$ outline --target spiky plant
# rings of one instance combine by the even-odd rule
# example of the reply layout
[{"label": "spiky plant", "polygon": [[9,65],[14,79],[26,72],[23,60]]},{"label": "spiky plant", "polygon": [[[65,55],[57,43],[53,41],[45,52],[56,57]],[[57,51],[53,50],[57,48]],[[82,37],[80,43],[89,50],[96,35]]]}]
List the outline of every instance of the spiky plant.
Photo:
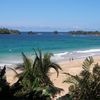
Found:
[{"label": "spiky plant", "polygon": [[9,84],[6,79],[5,72],[6,74],[6,67],[5,65],[3,69],[0,69],[0,100],[4,100],[8,99],[13,100],[21,100],[21,97],[19,97],[15,96],[15,93],[20,90],[21,90],[22,87],[19,82],[20,80],[20,79],[15,83],[11,86]]},{"label": "spiky plant", "polygon": [[[79,74],[81,75],[72,75],[68,73],[63,73],[67,75],[67,78],[64,82],[73,84],[69,87],[69,91],[68,96],[67,95],[65,100],[100,100],[100,66],[97,64],[95,64],[92,71],[90,71],[90,68],[94,61],[92,57],[89,57],[88,59],[87,57],[83,63],[82,67],[83,69],[81,73]],[[63,98],[61,99],[57,99],[59,100],[63,100]]]},{"label": "spiky plant", "polygon": [[[56,70],[57,74],[58,77],[59,73],[59,69],[62,70],[58,64],[51,62],[50,57],[51,59],[52,54],[50,53],[46,53],[43,55],[40,49],[39,51],[38,49],[37,53],[34,49],[35,55],[35,56],[34,60],[30,59],[23,53],[22,54],[24,63],[22,64],[24,64],[24,68],[23,72],[17,75],[17,76],[22,77],[24,78],[22,79],[21,83],[24,87],[22,91],[26,93],[34,93],[42,91],[41,93],[43,93],[40,95],[47,96],[53,96],[63,90],[60,88],[55,87],[51,80],[50,79],[48,75],[49,70],[52,68],[54,68]],[[34,97],[34,94],[33,95]],[[39,95],[38,96],[39,98]]]}]

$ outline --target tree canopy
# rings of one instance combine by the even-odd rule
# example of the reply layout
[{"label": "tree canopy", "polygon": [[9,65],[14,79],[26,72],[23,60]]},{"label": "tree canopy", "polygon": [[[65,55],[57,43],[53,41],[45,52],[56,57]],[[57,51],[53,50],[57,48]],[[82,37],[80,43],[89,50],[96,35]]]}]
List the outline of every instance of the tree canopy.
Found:
[{"label": "tree canopy", "polygon": [[99,31],[70,31],[67,33],[69,33],[73,35],[98,35],[99,37],[100,33]]},{"label": "tree canopy", "polygon": [[4,28],[0,28],[0,34],[20,34],[20,31],[19,30],[15,30]]}]

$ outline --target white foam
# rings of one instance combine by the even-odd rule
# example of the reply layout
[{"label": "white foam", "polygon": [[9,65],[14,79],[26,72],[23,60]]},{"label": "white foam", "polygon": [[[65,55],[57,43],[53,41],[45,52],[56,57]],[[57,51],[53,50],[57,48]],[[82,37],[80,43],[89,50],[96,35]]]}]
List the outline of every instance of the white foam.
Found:
[{"label": "white foam", "polygon": [[72,58],[74,59],[78,59],[85,58],[91,56],[93,56],[100,55],[100,49],[90,49],[88,50],[78,51],[66,52],[54,54],[54,56],[50,59],[53,61],[59,61],[68,60]]},{"label": "white foam", "polygon": [[54,56],[63,56],[69,53],[70,52],[64,52],[62,53],[54,54]]},{"label": "white foam", "polygon": [[96,52],[100,52],[100,49],[88,49],[90,50],[78,51],[75,52],[79,53],[91,53]]},{"label": "white foam", "polygon": [[[85,57],[91,56],[100,55],[100,49],[88,49],[90,50],[85,50],[81,51],[83,50],[77,51],[65,52],[55,53],[54,56],[52,56],[51,60],[55,62],[57,61],[58,62],[59,61],[68,60],[72,58],[75,59],[87,58]],[[23,63],[22,57],[20,56],[16,56],[12,57],[14,56],[9,56],[9,57],[2,59],[4,58],[0,59],[0,66],[9,65],[21,63]],[[28,56],[31,57],[33,60],[34,58],[34,56],[30,55],[32,56]]]},{"label": "white foam", "polygon": [[0,67],[7,66],[11,66],[13,64],[0,64]]}]

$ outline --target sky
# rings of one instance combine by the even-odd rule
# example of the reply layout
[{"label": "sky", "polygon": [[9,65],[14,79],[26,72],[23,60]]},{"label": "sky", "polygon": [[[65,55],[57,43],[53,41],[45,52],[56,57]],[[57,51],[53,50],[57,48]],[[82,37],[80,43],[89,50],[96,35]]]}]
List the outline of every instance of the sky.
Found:
[{"label": "sky", "polygon": [[0,0],[0,26],[3,27],[14,28],[22,30],[31,30],[44,31],[46,30],[50,31],[57,30],[61,31],[76,30],[100,30],[100,0]]}]

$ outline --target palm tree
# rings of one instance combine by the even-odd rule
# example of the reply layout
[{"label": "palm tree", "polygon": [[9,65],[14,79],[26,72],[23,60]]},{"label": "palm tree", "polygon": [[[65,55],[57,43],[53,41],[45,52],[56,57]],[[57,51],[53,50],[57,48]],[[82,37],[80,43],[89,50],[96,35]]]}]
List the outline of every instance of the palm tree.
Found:
[{"label": "palm tree", "polygon": [[100,66],[97,64],[94,65],[92,72],[91,73],[90,68],[94,61],[92,57],[88,57],[90,58],[86,58],[85,61],[84,61],[82,66],[83,70],[80,74],[81,75],[72,75],[68,73],[63,73],[67,75],[67,79],[63,82],[69,83],[73,84],[72,85],[71,84],[69,88],[69,92],[66,96],[66,99],[61,98],[57,100],[100,100]]},{"label": "palm tree", "polygon": [[[38,51],[37,53],[34,49],[35,55],[34,62],[33,60],[28,58],[23,52],[22,54],[24,63],[22,64],[24,64],[24,68],[23,72],[17,75],[19,77],[23,77],[23,78],[21,82],[21,83],[24,87],[22,91],[23,91],[23,94],[25,90],[25,93],[31,93],[29,92],[33,93],[35,90],[35,94],[36,92],[40,92],[41,90],[41,94],[44,96],[51,97],[52,95],[52,97],[56,95],[56,94],[61,92],[62,90],[61,88],[55,87],[51,80],[50,79],[48,75],[49,70],[52,68],[54,68],[56,70],[57,74],[58,77],[59,73],[59,69],[62,70],[60,66],[58,64],[51,62],[50,57],[51,59],[52,54],[50,53],[46,53],[43,55],[41,51],[42,50],[38,50]],[[39,98],[39,95],[38,96]]]}]

